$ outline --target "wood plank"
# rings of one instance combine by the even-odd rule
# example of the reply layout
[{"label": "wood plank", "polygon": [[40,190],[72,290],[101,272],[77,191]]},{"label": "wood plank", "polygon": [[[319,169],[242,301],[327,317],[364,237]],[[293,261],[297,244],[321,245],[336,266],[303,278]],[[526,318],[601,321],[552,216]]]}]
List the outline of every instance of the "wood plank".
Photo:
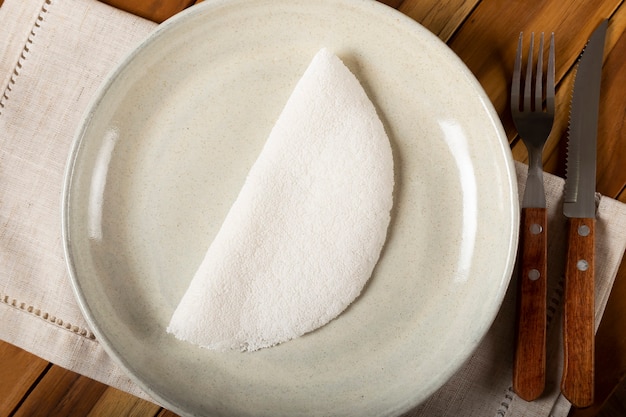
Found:
[{"label": "wood plank", "polygon": [[164,409],[156,416],[159,417],[178,417],[178,415],[168,410]]},{"label": "wood plank", "polygon": [[57,366],[52,366],[16,411],[13,417],[42,416],[52,417],[74,415],[86,415],[106,390],[108,386]]},{"label": "wood plank", "polygon": [[[626,7],[621,7],[615,15],[611,17],[606,39],[598,133],[598,160],[603,162],[598,165],[597,178],[597,191],[615,199],[626,183],[626,172],[622,167],[626,166],[626,132],[622,132],[623,122],[623,117],[616,117],[616,114],[626,114],[626,103],[623,99],[623,92],[626,87],[626,77],[623,73],[626,68],[623,57],[626,52]],[[575,71],[571,70],[561,84],[558,95],[559,108],[563,108],[556,122],[556,133],[560,134],[560,138],[548,145],[544,159],[547,171],[564,176],[565,170],[567,131],[571,93],[574,87]]]},{"label": "wood plank", "polygon": [[490,98],[501,118],[510,140],[516,137],[509,110],[509,90],[517,40],[520,32],[555,32],[556,54],[556,78],[559,82],[573,65],[591,33],[603,18],[609,16],[620,5],[622,0],[583,0],[576,3],[576,7],[569,7],[565,13],[562,0],[549,0],[533,3],[531,8],[525,0],[482,0],[452,38],[449,45],[461,58],[478,79]]},{"label": "wood plank", "polygon": [[624,94],[626,90],[626,39],[626,7],[622,7],[611,20],[607,36],[607,48],[609,52],[604,61],[603,76],[601,87],[601,101],[598,138],[598,160],[603,162],[599,165],[597,180],[597,192],[616,198],[626,185],[626,102]]},{"label": "wood plank", "polygon": [[0,400],[0,415],[4,416],[9,414],[17,407],[20,402],[49,366],[49,362],[44,360],[17,347],[0,340]]},{"label": "wood plank", "polygon": [[397,9],[418,22],[445,41],[449,40],[452,35],[460,26],[470,13],[476,6],[480,0],[405,0]]},{"label": "wood plank", "polygon": [[86,417],[107,417],[111,416],[122,417],[140,417],[160,415],[162,408],[155,404],[136,397],[132,395],[114,388],[108,387],[94,405]]},{"label": "wood plank", "polygon": [[[626,170],[622,169],[626,164],[626,132],[622,130],[624,117],[615,117],[616,114],[626,115],[626,103],[623,99],[623,92],[626,87],[626,64],[623,59],[626,49],[626,7],[621,7],[610,20],[605,48],[598,139],[598,160],[604,162],[598,166],[597,181],[597,191],[614,199],[626,184]],[[567,132],[571,95],[574,85],[576,71],[574,65],[561,80],[556,93],[557,115],[551,135],[545,146],[543,158],[545,171],[564,176],[566,155]],[[525,146],[519,141],[513,142],[512,151],[515,159],[527,163],[527,154]]]},{"label": "wood plank", "polygon": [[398,8],[403,2],[403,0],[377,0],[393,8],[398,9]]},{"label": "wood plank", "polygon": [[[43,415],[48,416],[84,415],[89,417],[128,416],[155,416],[164,410],[160,406],[59,367],[8,343],[0,341],[0,415],[10,415],[15,410],[17,416]],[[173,417],[177,414],[171,413],[167,417]]]},{"label": "wood plank", "polygon": [[[569,112],[571,100],[571,93],[574,86],[576,61],[572,59],[565,60],[559,58],[565,54],[569,54],[574,57],[578,56],[591,32],[583,36],[578,36],[576,43],[580,45],[578,53],[570,48],[561,47],[562,43],[574,43],[570,32],[555,31],[557,77],[558,85],[556,95],[556,117],[552,131],[544,148],[543,158],[545,171],[561,176],[565,175],[566,146],[567,142],[567,130],[569,122]],[[524,162],[528,162],[528,156],[526,148],[522,142],[516,139],[516,132],[513,126],[508,109],[508,91],[500,91],[495,94],[499,96],[507,95],[504,103],[499,103],[497,109],[502,119],[512,145],[513,159]],[[607,37],[606,51],[611,51],[624,31],[624,24],[622,15],[626,14],[626,10],[623,6],[617,15],[611,19],[610,33]],[[613,12],[614,1],[602,9],[608,14]],[[605,175],[602,171],[610,166],[602,166],[598,172],[599,177]],[[605,15],[598,15],[598,21]],[[528,44],[528,39],[525,43],[525,51]],[[596,29],[594,25],[590,30]],[[616,166],[623,166],[618,163]]]},{"label": "wood plank", "polygon": [[140,16],[158,23],[160,23],[177,13],[194,4],[196,0],[170,0],[166,1],[160,0],[99,0],[112,6],[131,13],[135,15]]},{"label": "wood plank", "polygon": [[610,399],[597,415],[597,417],[621,417],[626,416],[626,383],[623,383],[618,386],[615,393],[611,397]]}]

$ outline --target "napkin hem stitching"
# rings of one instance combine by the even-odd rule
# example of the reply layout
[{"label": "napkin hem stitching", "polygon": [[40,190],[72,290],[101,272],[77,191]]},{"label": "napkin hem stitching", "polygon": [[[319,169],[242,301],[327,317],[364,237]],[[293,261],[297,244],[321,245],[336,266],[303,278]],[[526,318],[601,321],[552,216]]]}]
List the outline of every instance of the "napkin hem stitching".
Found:
[{"label": "napkin hem stitching", "polygon": [[550,328],[553,320],[557,312],[561,307],[561,305],[564,293],[564,276],[561,276],[556,286],[553,290],[547,303],[547,312],[546,317],[547,327]]},{"label": "napkin hem stitching", "polygon": [[500,406],[496,412],[496,417],[505,417],[508,411],[510,406],[514,399],[514,392],[512,386],[509,386],[506,391],[504,395],[504,399],[501,401]]},{"label": "napkin hem stitching", "polygon": [[4,295],[0,300],[1,303],[23,312],[39,318],[48,323],[54,324],[61,328],[90,340],[95,340],[96,338],[94,334],[89,329],[80,327],[72,324],[54,315],[26,303],[18,301],[18,300],[7,295]]},{"label": "napkin hem stitching", "polygon": [[2,115],[2,111],[5,107],[7,100],[8,100],[19,75],[30,52],[30,48],[34,43],[34,39],[40,29],[45,16],[49,9],[49,7],[52,3],[52,0],[44,0],[44,1],[31,30],[27,37],[26,41],[18,58],[14,68],[3,93],[0,97],[0,115]]}]

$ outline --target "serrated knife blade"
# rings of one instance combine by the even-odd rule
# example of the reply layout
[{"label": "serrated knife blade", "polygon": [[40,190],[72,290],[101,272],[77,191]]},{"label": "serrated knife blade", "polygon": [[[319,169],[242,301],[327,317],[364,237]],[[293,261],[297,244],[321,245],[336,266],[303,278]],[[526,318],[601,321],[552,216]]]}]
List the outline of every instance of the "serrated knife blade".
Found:
[{"label": "serrated knife blade", "polygon": [[570,122],[568,136],[567,169],[563,211],[566,217],[595,218],[596,146],[602,62],[605,38],[608,23],[605,19],[596,29],[589,40],[580,59],[577,71],[570,112]]},{"label": "serrated knife blade", "polygon": [[567,168],[563,212],[569,219],[568,245],[565,274],[565,284],[563,313],[564,345],[564,363],[561,387],[562,394],[576,407],[586,407],[593,404],[594,394],[594,353],[595,319],[594,295],[595,211],[596,152],[601,75],[605,40],[608,23],[606,19],[598,27],[589,39],[578,64],[571,107],[568,140]]}]

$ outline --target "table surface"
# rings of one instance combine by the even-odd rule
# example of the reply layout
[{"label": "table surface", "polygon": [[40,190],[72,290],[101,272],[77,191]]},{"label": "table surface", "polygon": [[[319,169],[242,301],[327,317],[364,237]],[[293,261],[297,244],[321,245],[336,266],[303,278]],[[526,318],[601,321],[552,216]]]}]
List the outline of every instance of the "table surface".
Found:
[{"label": "table surface", "polygon": [[[544,170],[564,177],[565,153],[569,107],[577,59],[591,33],[603,18],[610,18],[604,57],[598,151],[597,191],[626,203],[626,129],[622,129],[626,113],[626,58],[626,3],[622,0],[533,1],[521,0],[386,0],[382,1],[413,18],[445,41],[460,57],[476,76],[491,99],[505,127],[515,160],[527,161],[527,153],[514,128],[508,108],[510,82],[516,45],[519,32],[554,32],[556,40],[557,117],[544,153]],[[37,415],[142,416],[175,416],[170,411],[54,365],[4,342],[0,342],[0,415]],[[622,319],[626,314],[626,261],[623,261],[596,337],[596,400],[593,406],[584,410],[572,410],[571,417],[626,415],[621,393],[626,383],[620,384],[626,372],[626,327]],[[113,6],[154,21],[160,22],[201,0],[101,0]],[[21,0],[0,0],[0,8],[4,2]]]}]

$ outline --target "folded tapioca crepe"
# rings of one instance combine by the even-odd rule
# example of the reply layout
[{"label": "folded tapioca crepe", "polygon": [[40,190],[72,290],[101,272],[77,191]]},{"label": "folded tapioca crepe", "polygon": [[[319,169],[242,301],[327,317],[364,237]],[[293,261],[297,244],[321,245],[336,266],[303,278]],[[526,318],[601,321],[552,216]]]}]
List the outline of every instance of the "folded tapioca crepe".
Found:
[{"label": "folded tapioca crepe", "polygon": [[206,348],[218,350],[255,350],[285,342],[321,327],[337,316],[356,299],[371,275],[385,241],[390,218],[394,180],[392,154],[389,140],[374,107],[356,78],[337,56],[325,49],[317,53],[295,88],[206,255],[174,313],[167,330],[178,338]]}]

